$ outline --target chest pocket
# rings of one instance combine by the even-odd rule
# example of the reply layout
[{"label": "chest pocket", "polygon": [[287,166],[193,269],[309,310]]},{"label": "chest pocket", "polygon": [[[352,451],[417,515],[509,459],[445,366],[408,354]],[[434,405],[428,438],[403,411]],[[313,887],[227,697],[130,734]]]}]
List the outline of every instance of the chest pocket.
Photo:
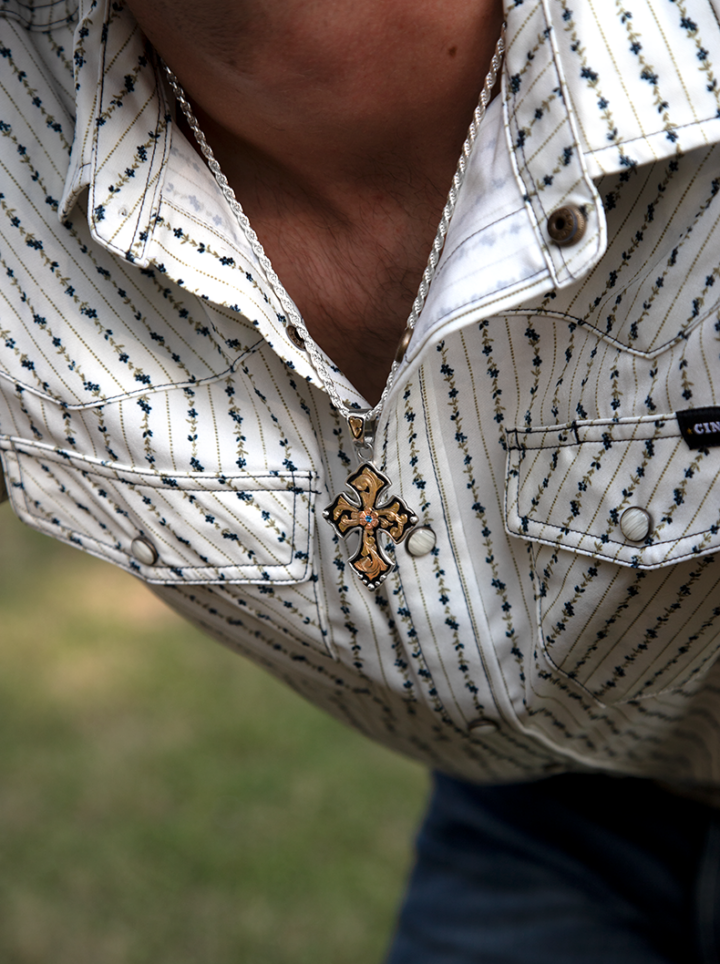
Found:
[{"label": "chest pocket", "polygon": [[34,444],[5,442],[3,455],[8,493],[18,516],[31,526],[107,560],[135,574],[148,583],[166,585],[211,584],[242,584],[241,607],[277,624],[302,643],[327,653],[312,564],[317,480],[313,472],[243,473],[216,476],[204,473],[167,474],[123,468]]},{"label": "chest pocket", "polygon": [[509,431],[505,523],[509,534],[529,541],[537,612],[537,638],[527,675],[527,685],[536,691],[561,686],[579,687],[602,705],[637,700],[698,682],[720,652],[720,569],[713,554],[720,546],[720,449],[690,450],[682,437],[674,415],[635,419],[582,421],[559,427]]}]

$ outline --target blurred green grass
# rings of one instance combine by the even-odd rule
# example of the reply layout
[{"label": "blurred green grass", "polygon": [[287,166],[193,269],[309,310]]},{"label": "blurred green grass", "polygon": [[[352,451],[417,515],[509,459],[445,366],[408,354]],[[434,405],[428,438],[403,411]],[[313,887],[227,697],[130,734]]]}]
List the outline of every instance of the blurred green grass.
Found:
[{"label": "blurred green grass", "polygon": [[208,640],[169,611],[130,575],[22,527],[6,504],[0,507],[0,963],[5,964],[326,964],[370,964],[381,961],[409,863],[412,833],[423,805],[427,780],[421,768],[369,742],[317,711],[255,667]]}]

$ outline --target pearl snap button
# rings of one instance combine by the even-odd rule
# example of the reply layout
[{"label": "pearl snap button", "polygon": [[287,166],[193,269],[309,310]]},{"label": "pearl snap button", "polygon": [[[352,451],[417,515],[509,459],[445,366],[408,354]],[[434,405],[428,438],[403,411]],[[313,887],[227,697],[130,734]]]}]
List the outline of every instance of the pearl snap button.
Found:
[{"label": "pearl snap button", "polygon": [[497,730],[498,726],[497,722],[486,718],[480,718],[472,721],[468,724],[468,730],[473,734],[479,735],[485,732],[489,732]]},{"label": "pearl snap button", "polygon": [[136,537],[131,544],[131,552],[135,559],[142,564],[147,566],[151,566],[155,564],[158,558],[158,554],[153,544],[147,539],[143,537]]},{"label": "pearl snap button", "polygon": [[423,527],[415,528],[411,534],[407,537],[406,544],[407,551],[414,557],[419,557],[428,554],[436,546],[436,536],[433,530],[429,527]]},{"label": "pearl snap button", "polygon": [[297,329],[294,325],[286,325],[286,331],[287,335],[291,342],[298,348],[302,350],[306,350],[306,346],[304,341]]},{"label": "pearl snap button", "polygon": [[644,540],[648,535],[652,526],[652,521],[648,512],[640,507],[630,507],[623,512],[620,519],[620,529],[627,540],[633,542],[639,542]]},{"label": "pearl snap button", "polygon": [[571,204],[558,209],[551,214],[547,222],[547,229],[551,240],[560,246],[572,245],[580,241],[586,230],[587,220],[581,209],[576,205]]},{"label": "pearl snap button", "polygon": [[406,328],[404,331],[398,344],[394,360],[398,365],[404,358],[411,341],[414,329],[410,328]]}]

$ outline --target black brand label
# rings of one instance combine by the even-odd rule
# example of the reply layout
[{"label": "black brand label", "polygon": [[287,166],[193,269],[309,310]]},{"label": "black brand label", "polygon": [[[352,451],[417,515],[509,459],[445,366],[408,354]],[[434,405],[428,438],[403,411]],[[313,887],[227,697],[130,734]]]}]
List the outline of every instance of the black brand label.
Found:
[{"label": "black brand label", "polygon": [[682,435],[691,449],[696,449],[720,445],[720,407],[708,407],[685,410],[677,412],[676,415]]}]

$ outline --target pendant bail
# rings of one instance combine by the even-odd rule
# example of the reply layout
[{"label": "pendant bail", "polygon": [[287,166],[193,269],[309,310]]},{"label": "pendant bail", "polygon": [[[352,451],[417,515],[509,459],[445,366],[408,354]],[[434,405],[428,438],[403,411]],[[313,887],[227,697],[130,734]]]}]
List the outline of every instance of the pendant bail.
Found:
[{"label": "pendant bail", "polygon": [[377,418],[370,415],[370,409],[365,412],[354,412],[347,417],[348,425],[356,450],[361,461],[368,461],[372,460]]}]

